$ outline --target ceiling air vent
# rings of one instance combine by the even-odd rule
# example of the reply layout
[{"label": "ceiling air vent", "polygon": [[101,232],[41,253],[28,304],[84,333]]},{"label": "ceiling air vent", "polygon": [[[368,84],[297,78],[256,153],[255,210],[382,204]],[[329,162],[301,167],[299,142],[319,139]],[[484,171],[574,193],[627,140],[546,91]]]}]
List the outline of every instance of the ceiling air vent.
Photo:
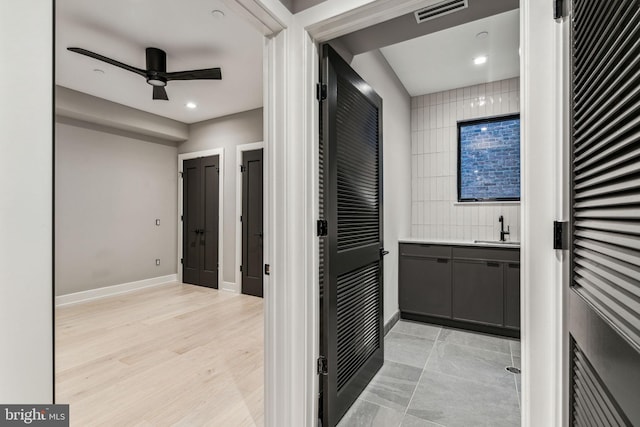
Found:
[{"label": "ceiling air vent", "polygon": [[419,10],[414,13],[418,24],[429,20],[437,18],[442,16],[468,7],[468,0],[444,0],[433,5]]}]

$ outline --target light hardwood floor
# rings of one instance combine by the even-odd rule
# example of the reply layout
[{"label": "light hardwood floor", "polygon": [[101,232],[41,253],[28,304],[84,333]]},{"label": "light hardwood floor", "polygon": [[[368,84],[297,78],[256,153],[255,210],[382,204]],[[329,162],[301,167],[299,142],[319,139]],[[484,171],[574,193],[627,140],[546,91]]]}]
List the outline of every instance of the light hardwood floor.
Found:
[{"label": "light hardwood floor", "polygon": [[122,295],[56,309],[56,403],[70,403],[70,426],[263,426],[263,299],[184,284],[170,284]]}]

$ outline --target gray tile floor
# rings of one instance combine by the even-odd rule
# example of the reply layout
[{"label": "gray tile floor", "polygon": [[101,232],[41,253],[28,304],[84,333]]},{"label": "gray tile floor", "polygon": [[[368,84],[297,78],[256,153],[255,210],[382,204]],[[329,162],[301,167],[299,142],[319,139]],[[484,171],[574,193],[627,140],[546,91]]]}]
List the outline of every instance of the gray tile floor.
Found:
[{"label": "gray tile floor", "polygon": [[339,427],[421,427],[520,426],[520,375],[507,372],[505,368],[509,366],[520,367],[520,341],[415,322],[400,320],[385,337],[385,364],[339,424]]}]

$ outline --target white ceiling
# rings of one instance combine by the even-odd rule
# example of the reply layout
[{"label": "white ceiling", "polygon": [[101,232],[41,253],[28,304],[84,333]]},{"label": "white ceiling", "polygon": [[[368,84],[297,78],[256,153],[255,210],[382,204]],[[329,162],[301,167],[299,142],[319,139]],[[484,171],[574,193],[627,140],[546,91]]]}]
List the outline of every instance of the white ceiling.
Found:
[{"label": "white ceiling", "polygon": [[[383,54],[411,96],[415,96],[519,76],[519,9],[510,11],[379,49]],[[474,65],[473,58],[484,54],[488,59],[484,65]],[[477,34],[487,30],[488,36],[483,39],[475,38]]]},{"label": "white ceiling", "polygon": [[[262,88],[263,70],[262,66],[263,38],[260,33],[226,7],[222,0],[191,0],[187,1],[165,0],[58,0],[56,4],[56,84],[138,109],[187,123],[191,123],[261,107],[263,95]],[[222,80],[170,81],[166,88],[170,101],[152,100],[152,88],[141,76],[100,61],[68,51],[66,47],[81,47],[138,68],[145,69],[145,47],[157,47],[167,52],[167,72],[217,67],[222,67]],[[218,20],[210,13],[216,9],[224,12],[224,18]],[[199,106],[193,110],[185,107],[186,102],[194,102]],[[93,70],[104,70],[103,74]]]}]

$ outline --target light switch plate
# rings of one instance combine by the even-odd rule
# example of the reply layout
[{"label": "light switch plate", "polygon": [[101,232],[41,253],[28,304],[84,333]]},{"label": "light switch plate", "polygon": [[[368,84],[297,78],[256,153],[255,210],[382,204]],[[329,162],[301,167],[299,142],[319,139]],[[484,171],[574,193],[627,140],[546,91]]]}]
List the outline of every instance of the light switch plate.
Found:
[{"label": "light switch plate", "polygon": [[157,219],[155,220],[156,226],[160,226],[160,219]]},{"label": "light switch plate", "polygon": [[156,265],[159,266],[160,264],[160,259],[156,259]]}]

